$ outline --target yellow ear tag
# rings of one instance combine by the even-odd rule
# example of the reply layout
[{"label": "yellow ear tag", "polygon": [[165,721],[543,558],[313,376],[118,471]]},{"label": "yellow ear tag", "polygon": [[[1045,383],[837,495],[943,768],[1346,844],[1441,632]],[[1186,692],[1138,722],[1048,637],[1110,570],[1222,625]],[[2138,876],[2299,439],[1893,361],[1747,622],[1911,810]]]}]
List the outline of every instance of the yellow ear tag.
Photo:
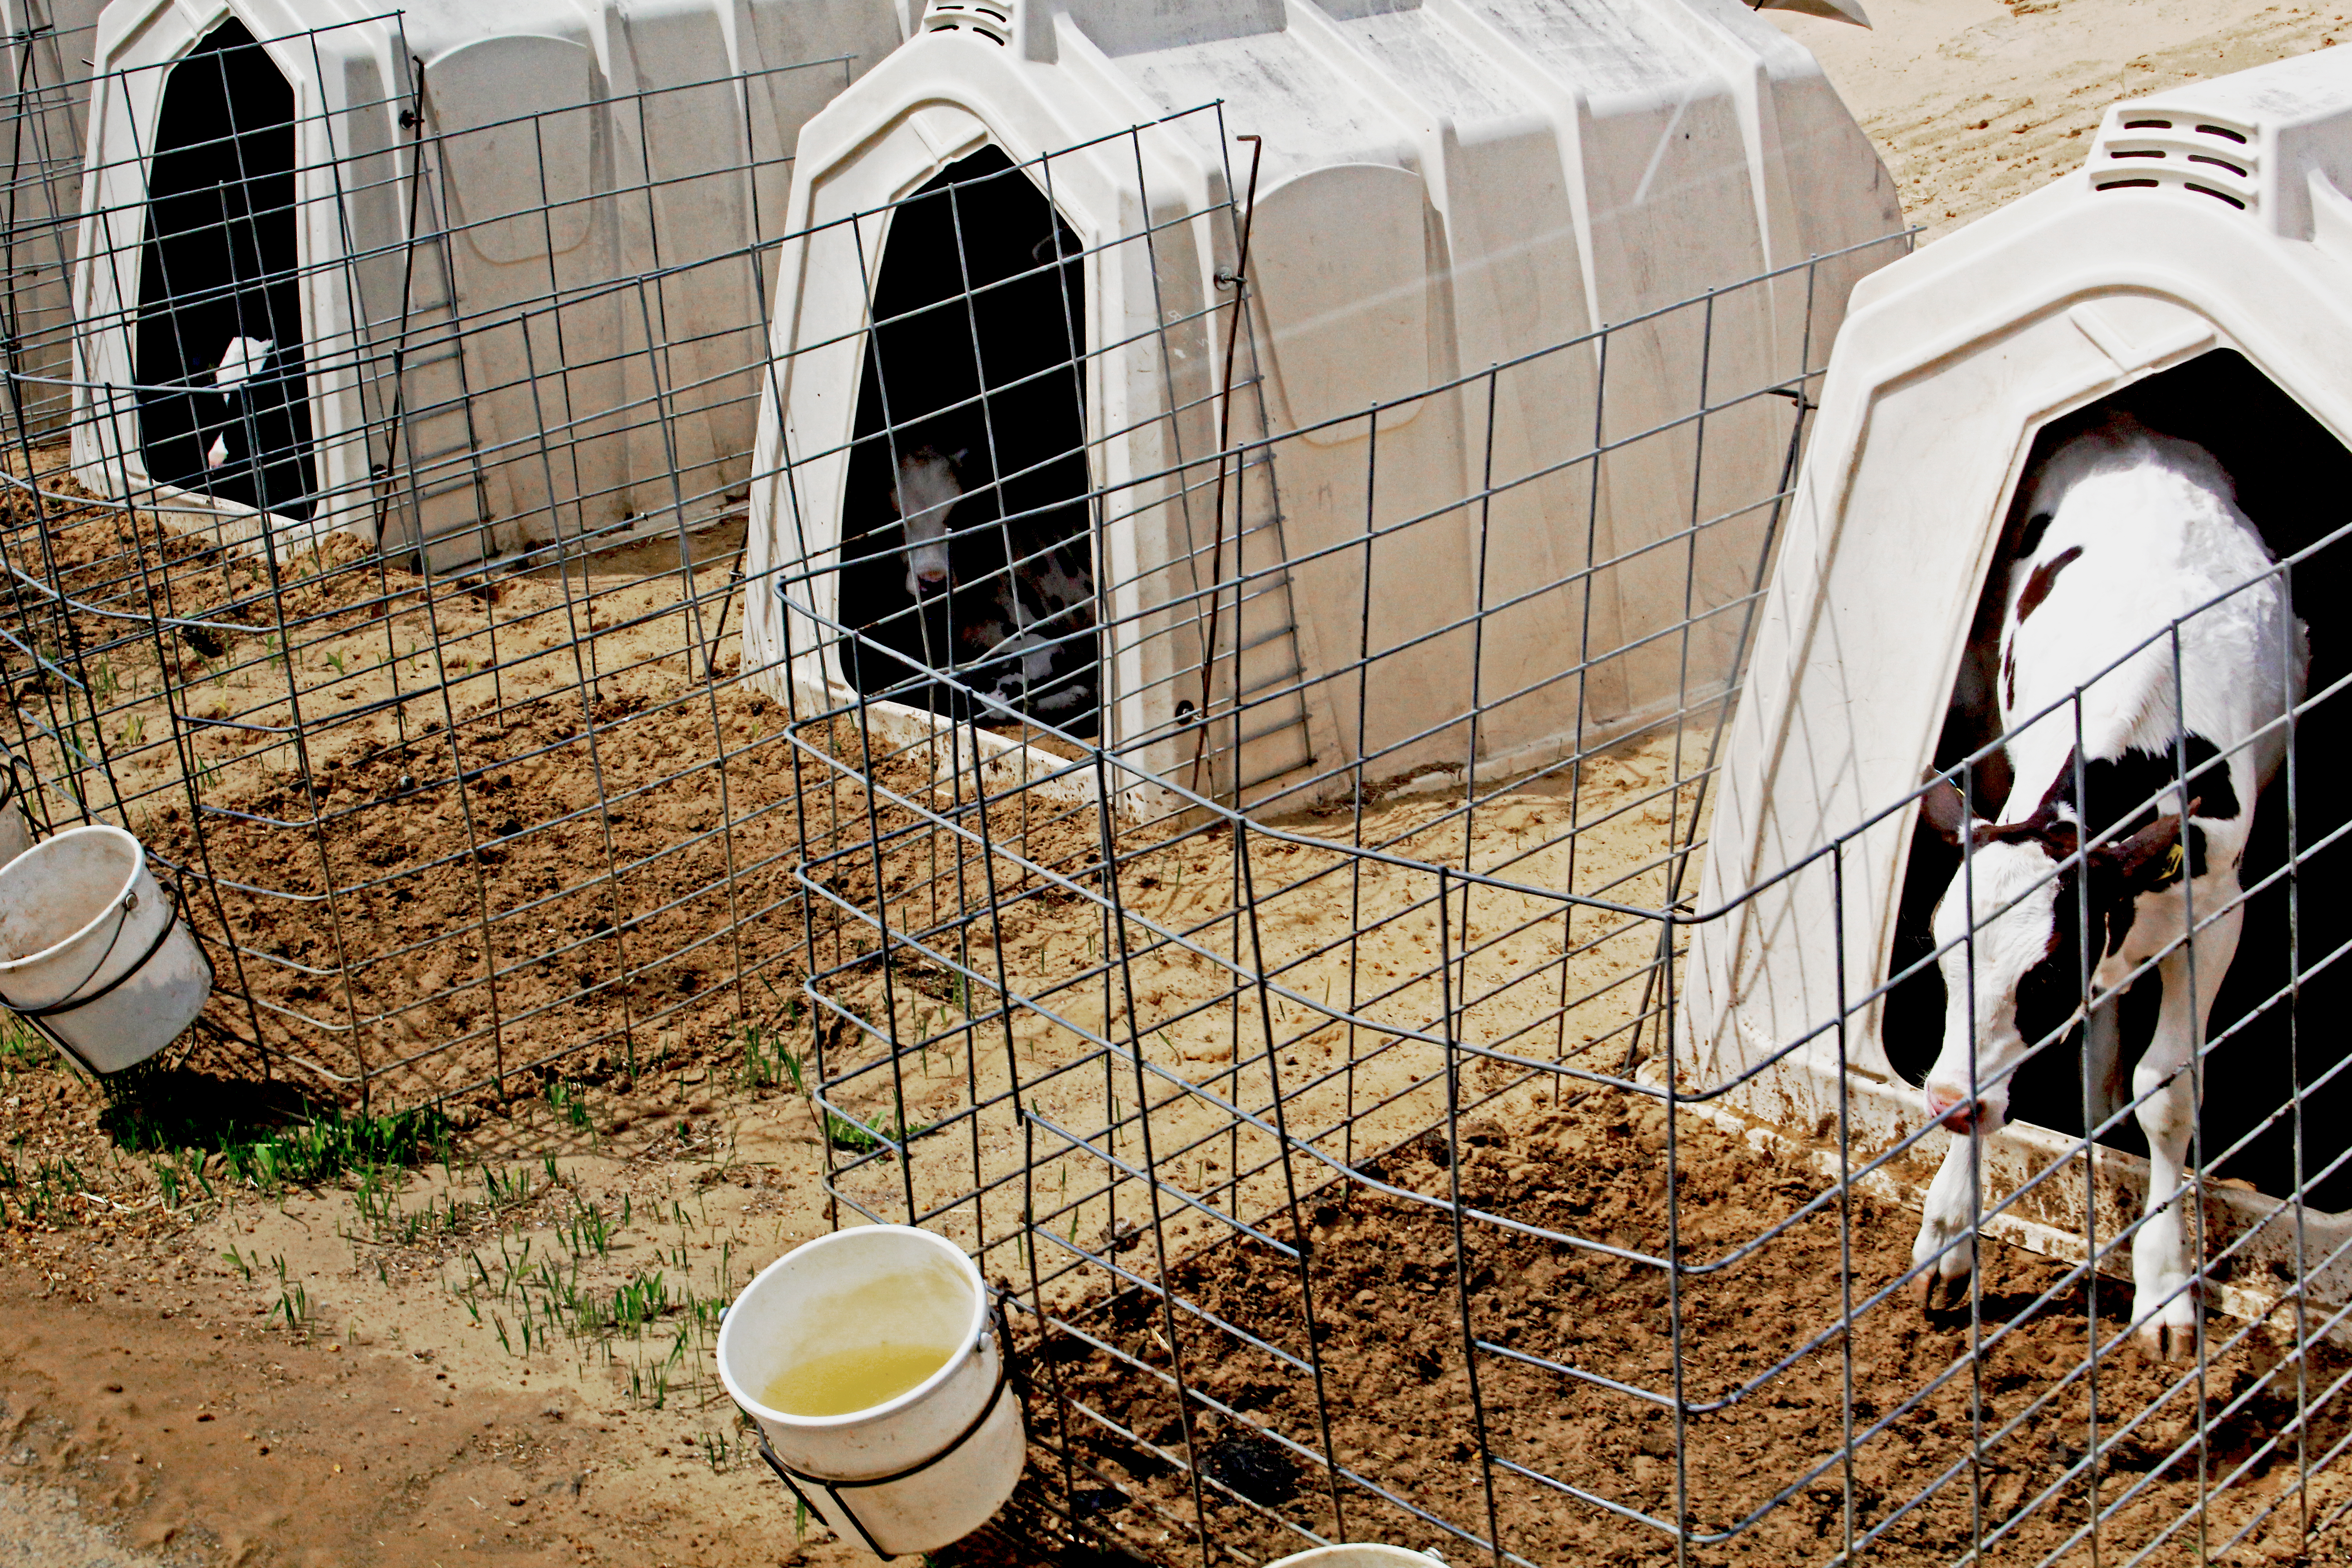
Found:
[{"label": "yellow ear tag", "polygon": [[2178,878],[2182,872],[2185,859],[2183,847],[2177,842],[2170,849],[2164,865],[2161,880],[2168,880]]}]

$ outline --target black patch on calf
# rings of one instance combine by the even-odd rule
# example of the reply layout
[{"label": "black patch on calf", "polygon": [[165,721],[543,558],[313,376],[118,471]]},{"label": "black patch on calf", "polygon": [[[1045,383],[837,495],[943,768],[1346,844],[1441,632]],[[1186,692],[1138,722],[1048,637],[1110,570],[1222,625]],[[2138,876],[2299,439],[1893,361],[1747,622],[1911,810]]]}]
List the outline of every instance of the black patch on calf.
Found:
[{"label": "black patch on calf", "polygon": [[2081,814],[2101,836],[2116,826],[2136,832],[2163,812],[2178,809],[2178,795],[2172,791],[2176,777],[2186,776],[2189,796],[2197,803],[2196,816],[2211,821],[2237,818],[2242,809],[2226,763],[2213,742],[2192,732],[2179,742],[2179,760],[2186,768],[2176,773],[2176,753],[2170,747],[2158,753],[2130,748],[2116,758],[2088,761],[2083,769],[2087,796]]},{"label": "black patch on calf", "polygon": [[2137,897],[2120,900],[2106,912],[2105,922],[2106,933],[2103,953],[2109,957],[2121,951],[2136,921]]},{"label": "black patch on calf", "polygon": [[2018,541],[2012,559],[2030,559],[2037,550],[2053,517],[2053,512],[2042,511],[2033,514],[2028,521]]},{"label": "black patch on calf", "polygon": [[2016,611],[2016,620],[2021,624],[2040,607],[2054,586],[2058,574],[2084,553],[2082,546],[2074,546],[2035,568],[2020,596]]},{"label": "black patch on calf", "polygon": [[2055,889],[2053,931],[2042,959],[2021,976],[2017,990],[2015,1023],[2027,1047],[2035,1048],[2061,1033],[2081,1000],[2083,970],[2079,932],[2078,867],[2066,867],[2060,871]]},{"label": "black patch on calf", "polygon": [[2220,750],[2205,738],[2192,733],[2185,737],[2183,746],[2186,756],[2189,795],[2200,803],[2196,815],[2209,820],[2232,820],[2240,816],[2243,807],[2236,795],[2227,763],[2221,759]]},{"label": "black patch on calf", "polygon": [[2016,660],[2013,644],[2005,654],[2003,667],[2004,692],[2003,705],[2005,710],[2013,710],[2015,706],[2015,680]]},{"label": "black patch on calf", "polygon": [[2128,1090],[2128,1072],[2137,1053],[2152,1039],[2160,1012],[2164,986],[2162,973],[2151,969],[2127,988],[2121,998],[2114,1004],[2118,1009],[2118,1030],[2123,1047],[2122,1064]]},{"label": "black patch on calf", "polygon": [[[2116,894],[2105,899],[2103,918],[2105,930],[2105,954],[2111,956],[2121,952],[2136,922],[2138,891]],[[2184,858],[2187,874],[2192,880],[2204,875],[2206,861],[2205,836],[2191,821],[2185,835],[2186,850]],[[2157,891],[2180,881],[2181,871],[2169,868],[2143,891]]]}]

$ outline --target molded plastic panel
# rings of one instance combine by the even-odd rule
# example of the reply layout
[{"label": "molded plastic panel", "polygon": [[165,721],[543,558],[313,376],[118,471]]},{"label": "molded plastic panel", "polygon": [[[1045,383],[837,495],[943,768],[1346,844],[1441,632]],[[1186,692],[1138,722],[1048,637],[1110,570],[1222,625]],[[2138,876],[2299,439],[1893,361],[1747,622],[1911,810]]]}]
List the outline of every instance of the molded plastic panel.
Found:
[{"label": "molded plastic panel", "polygon": [[454,219],[464,226],[466,240],[487,259],[504,264],[570,250],[585,241],[590,232],[593,122],[588,107],[594,94],[593,58],[587,47],[563,38],[512,34],[465,45],[426,64],[425,79],[434,127],[445,136],[444,167]]},{"label": "molded plastic panel", "polygon": [[[1423,250],[1426,186],[1419,176],[1393,166],[1359,163],[1335,165],[1291,179],[1261,197],[1255,212],[1250,265],[1290,423],[1301,427],[1410,396],[1429,386],[1428,270]],[[1383,429],[1406,422],[1422,410],[1416,402],[1382,416]],[[1354,440],[1361,432],[1342,429],[1320,435],[1326,440]]]},{"label": "molded plastic panel", "polygon": [[[780,384],[763,410],[763,476],[800,452],[819,455],[753,484],[748,573],[824,558],[841,543],[852,425],[865,300],[886,225],[872,216],[971,152],[975,127],[1042,183],[1087,251],[1090,455],[1108,503],[1095,571],[1118,645],[1107,649],[1104,736],[1145,770],[1188,779],[1206,662],[1210,712],[1244,712],[1211,790],[1261,800],[1362,756],[1369,783],[1409,777],[1463,756],[1462,714],[1475,704],[1481,779],[1528,769],[1673,711],[1689,688],[1729,679],[1742,620],[1721,614],[1685,637],[1692,600],[1743,602],[1769,537],[1795,414],[1778,388],[1822,360],[1854,279],[1896,251],[1892,246],[1805,264],[1900,232],[1895,188],[1808,53],[1734,0],[1351,0],[1325,5],[1250,0],[1005,1],[1004,39],[961,25],[919,35],[810,122],[798,158],[771,346]],[[789,605],[761,595],[747,609],[745,665],[778,689],[841,694],[835,574],[796,577]],[[1238,195],[1256,167],[1249,330],[1230,412],[1220,395]],[[1220,524],[1201,485],[1170,479],[1216,448],[1227,411],[1235,440],[1274,438]],[[1212,558],[1255,574],[1213,631],[1199,608]],[[1345,416],[1381,402],[1377,516],[1364,515],[1370,421]],[[1603,400],[1589,344],[1528,359],[1614,321]],[[1351,670],[1369,625],[1383,674],[1359,697]],[[1496,379],[1424,396],[1429,388],[1499,363]],[[1465,506],[1491,461],[1496,494]],[[1653,316],[1717,289],[1714,304]]]}]

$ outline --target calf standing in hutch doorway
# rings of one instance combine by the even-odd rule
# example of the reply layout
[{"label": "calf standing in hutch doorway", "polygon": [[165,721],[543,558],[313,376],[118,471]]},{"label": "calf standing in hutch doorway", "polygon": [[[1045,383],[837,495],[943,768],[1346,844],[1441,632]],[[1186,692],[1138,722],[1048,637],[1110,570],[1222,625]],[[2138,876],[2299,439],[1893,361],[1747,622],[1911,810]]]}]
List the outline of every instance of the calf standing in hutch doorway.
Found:
[{"label": "calf standing in hutch doorway", "polygon": [[2242,917],[2239,869],[2259,797],[2284,754],[2283,713],[2303,697],[2308,642],[2267,547],[2236,502],[2232,481],[2209,451],[2118,416],[2062,445],[2027,480],[2027,523],[2010,566],[1992,683],[2012,786],[1994,822],[1972,817],[1953,785],[1938,780],[1923,799],[1922,813],[1966,858],[1936,909],[1933,928],[1948,998],[1942,1047],[1924,1087],[1928,1114],[1956,1134],[1929,1192],[1913,1256],[1923,1308],[1964,1301],[1974,1261],[1972,1141],[2004,1124],[2012,1077],[2035,1043],[2065,1036],[2071,1015],[2081,1018],[2095,1128],[2122,1109],[2119,989],[2152,959],[2163,990],[2153,1035],[2132,1076],[2131,1095],[2150,1151],[2146,1219],[2133,1240],[2134,1320],[2145,1346],[2160,1358],[2185,1352],[2193,1342],[2198,1265],[2179,1199],[2197,1107],[2189,1063],[2236,949]]}]

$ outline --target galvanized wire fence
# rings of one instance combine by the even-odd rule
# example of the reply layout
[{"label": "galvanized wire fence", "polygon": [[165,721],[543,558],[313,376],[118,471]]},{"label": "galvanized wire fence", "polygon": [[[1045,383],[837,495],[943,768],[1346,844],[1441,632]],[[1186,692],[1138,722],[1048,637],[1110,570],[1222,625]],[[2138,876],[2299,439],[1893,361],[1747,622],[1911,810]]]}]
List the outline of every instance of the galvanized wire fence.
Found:
[{"label": "galvanized wire fence", "polygon": [[[848,679],[793,689],[795,742],[835,772],[803,808],[821,1105],[836,1136],[832,1191],[856,1215],[940,1227],[972,1249],[1022,1311],[1038,1459],[1009,1533],[1171,1561],[1261,1560],[1320,1542],[1381,1538],[1505,1561],[2165,1561],[2301,1546],[2340,1509],[2342,1229],[2328,1214],[2345,1151],[2311,1116],[2340,1073],[2292,1044],[2341,951],[2290,897],[2341,833],[2271,798],[2241,897],[2251,935],[2191,1068],[2206,1120],[2189,1156],[2200,1318],[2173,1364],[2147,1360],[2137,1331],[2165,1307],[2123,1283],[2149,1217],[2135,1123],[2170,1090],[2145,1083],[2084,1127],[2084,1063],[2066,1009],[2038,1026],[2015,1131],[1984,1146],[1973,1229],[2015,1242],[1922,1310],[1916,1216],[1948,1135],[1852,1045],[1867,1033],[1916,1083],[1943,1013],[1936,943],[1917,927],[1952,868],[1910,849],[1912,899],[1889,955],[1849,942],[1845,879],[1911,819],[1902,798],[1714,908],[1693,907],[1720,749],[1822,360],[1719,353],[1742,289],[1731,289],[1430,390],[1479,458],[1463,489],[1431,498],[1392,470],[1383,410],[1306,433],[1253,426],[1247,353],[1223,382],[1237,417],[1206,457],[1087,491],[1097,541],[1183,498],[1215,520],[1172,559],[1221,563],[1171,595],[1211,665],[1272,639],[1208,631],[1210,603],[1279,604],[1294,640],[1266,675],[1180,687],[1158,730],[1120,727],[1116,655],[1164,629],[1096,584],[1099,728],[1074,729],[928,649],[960,647],[953,595],[936,605],[950,636],[887,637],[925,613],[911,533],[874,518],[898,596],[863,613],[809,591],[828,563],[781,580],[787,656],[830,646]],[[2138,391],[2128,405],[2233,467],[2300,603],[2327,601],[2340,447],[2227,353]],[[1760,910],[1774,963],[1803,969],[1820,1006],[1800,1026],[1735,1052],[1691,1036],[1681,996],[1688,943]],[[1532,367],[1580,383],[1590,435],[1498,462],[1496,416]],[[1511,503],[1564,478],[1543,500],[1583,548],[1551,574],[1494,571]],[[1681,364],[1674,415],[1612,426],[1612,380]],[[1629,529],[1611,480],[1677,472],[1679,527]],[[2287,750],[2326,734],[2342,678],[2324,658]],[[1966,772],[2005,741],[1973,715],[1937,765]],[[2195,784],[2185,760],[2095,836]],[[1343,602],[1354,657],[1299,629]],[[2134,1051],[2148,1037],[2145,996],[2110,1001]],[[1295,727],[1300,749],[1255,770],[1246,747]],[[1810,299],[1806,269],[1740,286]],[[1458,542],[1478,565],[1465,585],[1433,565]],[[903,661],[885,680],[856,673],[877,647]],[[1347,535],[1325,523],[1336,489],[1358,520]],[[1022,568],[1000,537],[982,575]],[[1696,353],[1640,353],[1686,330]],[[909,724],[908,706],[978,722]]]},{"label": "galvanized wire fence", "polygon": [[[29,807],[46,829],[94,818],[129,826],[181,885],[222,983],[191,1044],[247,1071],[291,1072],[314,1092],[415,1100],[463,1091],[558,1058],[626,1065],[751,1013],[800,951],[788,775],[772,717],[740,686],[733,615],[792,125],[848,78],[845,59],[615,95],[594,106],[464,124],[420,76],[296,114],[284,62],[341,58],[365,44],[407,64],[396,16],[257,42],[230,20],[167,68],[56,79],[50,35],[22,38],[16,130],[27,151],[13,186],[15,280],[5,537],[10,746],[37,783]],[[79,106],[95,100],[138,132],[81,152]],[[699,161],[664,160],[682,118],[700,126]],[[610,161],[584,172],[562,156],[592,143]]]},{"label": "galvanized wire fence", "polygon": [[[1009,769],[982,731],[952,725],[889,744],[871,698],[795,717],[863,738],[803,813],[823,1109],[839,1128],[831,1190],[862,1216],[940,1227],[972,1249],[1015,1305],[1030,1360],[1034,1466],[1003,1551],[1057,1542],[1170,1562],[1259,1561],[1318,1542],[1373,1538],[1502,1561],[2175,1562],[2320,1552],[2345,1509],[2347,1256],[2342,1050],[2307,1043],[2303,1022],[2332,1017],[2347,931],[2307,894],[2346,842],[2345,809],[2310,782],[2337,751],[2345,658],[2326,622],[2348,530],[2332,500],[2352,456],[2236,353],[2220,352],[2049,427],[2038,449],[2118,408],[2215,451],[2281,564],[2179,619],[2146,647],[2171,655],[2177,711],[2182,633],[2275,579],[2315,626],[2308,695],[2244,744],[2284,753],[2231,894],[2194,920],[2246,928],[2210,1023],[2182,1068],[2201,1114],[2180,1195],[2149,1205],[2139,1121],[2160,1122],[2179,1075],[2145,1076],[2095,1114],[2077,991],[2024,1010],[2025,1065],[1987,1066],[1970,1094],[2008,1091],[2019,1127],[1972,1150],[1966,1232],[2003,1238],[1952,1291],[1926,1289],[1965,1239],[1912,1257],[1919,1207],[1948,1143],[1917,1100],[1947,1010],[1940,965],[2036,890],[2020,890],[1939,944],[1926,919],[1960,864],[1899,798],[1711,908],[1692,900],[1739,657],[1772,548],[1769,521],[1747,593],[1709,599],[1686,564],[1683,700],[1651,721],[1490,780],[1476,745],[1485,681],[1474,660],[1440,788],[1374,781],[1379,748],[1359,731],[1290,812],[1243,812],[1098,745]],[[1695,1036],[1682,994],[1688,944],[1741,931],[1726,965],[1793,969],[1818,1009],[1767,1040]],[[2213,757],[2184,747],[2098,811],[2037,889],[2082,897],[2098,854],[2214,784]],[[1959,682],[1937,766],[1981,802],[2008,741]],[[2182,962],[2179,941],[2139,962],[2106,998],[2131,1062],[2150,1042],[2158,976]],[[2168,1209],[2189,1230],[2193,1277],[2166,1295],[2132,1287],[2134,1253]],[[1907,847],[1891,952],[1848,932],[1891,834]],[[1691,386],[1692,420],[1785,389],[1804,410],[1811,370],[1774,386]],[[1795,444],[1773,483],[1701,521],[1701,530],[1787,503]],[[2147,1325],[2185,1300],[2197,1308],[2168,1363],[2146,1353]],[[1711,617],[1733,622],[1727,671],[1687,654]],[[1596,557],[1557,584],[1511,583],[1515,599],[1588,586],[1614,563]],[[1363,515],[1378,519],[1378,432],[1361,425]],[[1279,478],[1292,434],[1235,443]],[[1504,367],[1462,383],[1491,408]],[[1609,445],[1542,459],[1598,465]],[[1623,654],[1585,644],[1580,670]],[[2080,689],[2056,710],[2080,730]]]},{"label": "galvanized wire fence", "polygon": [[[40,825],[121,821],[178,880],[221,980],[189,1059],[402,1102],[742,1040],[805,1042],[841,1214],[929,1225],[969,1247],[1008,1295],[1025,1367],[1034,1463],[1005,1522],[968,1553],[1103,1549],[1165,1562],[1258,1561],[1323,1540],[1383,1538],[1500,1561],[2165,1561],[2297,1543],[2352,1499],[2330,1468],[2342,1445],[2336,1052],[2298,1043],[2343,942],[2294,889],[2343,837],[2314,783],[2344,674],[2325,644],[2246,881],[2251,937],[2199,1058],[2208,1119],[2192,1157],[2208,1306],[2185,1366],[2133,1360],[2131,1110],[2068,1121],[2072,1037],[2054,1025],[2017,1100],[2043,1134],[1986,1144],[1982,1228],[2040,1251],[1988,1248],[1958,1309],[1916,1310],[1912,1215],[1946,1133],[1863,1115],[1846,1049],[1934,1013],[1935,952],[1914,926],[1860,964],[1842,934],[1783,933],[1836,982],[1806,1026],[1727,1064],[1687,1033],[1685,959],[1694,937],[1810,883],[1834,913],[1859,847],[1910,821],[1902,801],[1716,909],[1693,907],[1725,736],[1844,291],[1904,238],[1747,279],[1308,429],[1286,428],[1265,387],[1276,337],[1249,288],[1250,152],[1212,105],[1113,138],[1140,173],[1171,139],[1213,150],[1207,201],[1083,237],[1054,203],[1070,158],[971,154],[881,213],[783,235],[790,147],[758,105],[845,62],[623,95],[598,107],[643,155],[567,181],[565,110],[457,126],[410,76],[299,126],[245,77],[331,30],[263,45],[221,33],[121,101],[198,105],[147,151],[68,153],[92,95],[19,38],[11,245],[52,260],[12,271],[5,678]],[[2336,519],[2250,505],[2305,598],[2333,583]],[[863,280],[855,332],[798,338],[788,256]],[[1135,331],[1097,308],[1106,277],[1216,280]],[[784,426],[793,378],[821,374],[856,411],[830,445]],[[732,156],[681,173],[656,155],[665,115],[731,128]],[[1759,1117],[1759,1084],[1803,1075],[1821,1118]],[[537,196],[484,206],[481,163],[519,155]],[[1937,765],[1965,774],[2000,737],[1973,731]],[[730,224],[680,224],[723,195]]]}]

